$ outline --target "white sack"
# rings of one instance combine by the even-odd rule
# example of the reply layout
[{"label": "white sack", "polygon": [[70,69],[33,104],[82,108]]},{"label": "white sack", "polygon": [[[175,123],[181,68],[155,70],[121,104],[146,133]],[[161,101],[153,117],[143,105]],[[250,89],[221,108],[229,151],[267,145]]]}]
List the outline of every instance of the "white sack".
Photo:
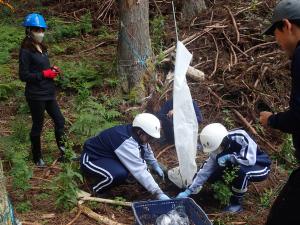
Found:
[{"label": "white sack", "polygon": [[186,74],[193,55],[185,47],[182,42],[178,42],[177,44],[174,79],[173,100],[173,117],[174,127],[175,145],[179,163],[179,168],[174,168],[167,172],[169,179],[179,187],[182,188],[186,187],[191,184],[194,176],[197,171],[197,166],[195,161],[197,142],[198,124],[194,108],[190,91],[186,79]]}]

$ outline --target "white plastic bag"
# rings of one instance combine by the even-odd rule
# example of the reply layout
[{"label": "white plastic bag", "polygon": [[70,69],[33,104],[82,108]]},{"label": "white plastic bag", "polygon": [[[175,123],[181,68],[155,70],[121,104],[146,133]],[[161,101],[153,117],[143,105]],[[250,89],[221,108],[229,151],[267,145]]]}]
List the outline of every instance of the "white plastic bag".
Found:
[{"label": "white plastic bag", "polygon": [[182,42],[178,42],[177,44],[175,68],[173,96],[173,115],[174,129],[175,145],[179,163],[179,168],[174,168],[168,171],[168,178],[180,188],[184,188],[191,184],[194,176],[197,171],[197,166],[195,161],[197,144],[198,123],[193,105],[191,94],[186,79],[186,73],[192,57],[192,55],[185,47]]}]

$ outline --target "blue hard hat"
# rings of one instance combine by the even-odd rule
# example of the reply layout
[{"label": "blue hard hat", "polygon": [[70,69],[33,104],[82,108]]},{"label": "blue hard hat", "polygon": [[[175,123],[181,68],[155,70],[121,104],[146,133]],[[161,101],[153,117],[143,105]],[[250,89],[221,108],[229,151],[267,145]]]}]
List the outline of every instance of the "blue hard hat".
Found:
[{"label": "blue hard hat", "polygon": [[46,29],[47,27],[46,23],[42,15],[35,13],[30,13],[32,14],[28,14],[25,19],[22,25],[25,27],[38,27]]}]

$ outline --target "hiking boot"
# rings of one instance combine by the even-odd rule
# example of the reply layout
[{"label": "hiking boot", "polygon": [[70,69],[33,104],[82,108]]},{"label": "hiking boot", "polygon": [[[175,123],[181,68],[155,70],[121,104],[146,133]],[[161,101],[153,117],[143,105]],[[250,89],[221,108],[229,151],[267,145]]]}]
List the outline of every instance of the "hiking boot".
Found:
[{"label": "hiking boot", "polygon": [[38,167],[46,167],[46,165],[44,161],[42,161],[44,160],[40,158],[40,159],[35,162],[35,165]]}]

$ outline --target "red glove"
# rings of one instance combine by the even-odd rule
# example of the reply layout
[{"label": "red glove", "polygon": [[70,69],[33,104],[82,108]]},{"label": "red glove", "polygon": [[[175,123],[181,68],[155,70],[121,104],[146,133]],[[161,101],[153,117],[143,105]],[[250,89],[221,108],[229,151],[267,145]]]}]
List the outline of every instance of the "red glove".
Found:
[{"label": "red glove", "polygon": [[44,77],[47,78],[53,79],[60,73],[58,72],[57,72],[52,69],[47,69],[42,71]]}]

